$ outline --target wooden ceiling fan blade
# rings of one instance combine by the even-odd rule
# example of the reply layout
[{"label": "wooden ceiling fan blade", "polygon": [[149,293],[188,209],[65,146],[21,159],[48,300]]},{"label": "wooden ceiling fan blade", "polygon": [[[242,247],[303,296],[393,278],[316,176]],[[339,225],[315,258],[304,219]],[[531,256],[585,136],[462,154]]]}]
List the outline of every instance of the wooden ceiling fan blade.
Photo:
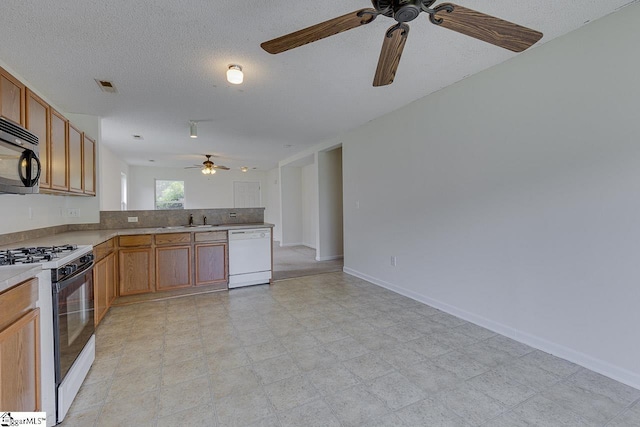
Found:
[{"label": "wooden ceiling fan blade", "polygon": [[531,29],[488,15],[457,5],[449,3],[444,3],[435,8],[436,13],[430,15],[431,21],[435,24],[497,46],[516,52],[524,51],[542,38],[543,34],[538,31]]},{"label": "wooden ceiling fan blade", "polygon": [[409,32],[409,26],[406,24],[397,24],[389,28],[385,36],[373,83],[373,87],[383,86],[393,83],[395,76],[401,57]]},{"label": "wooden ceiling fan blade", "polygon": [[276,54],[317,41],[322,39],[372,22],[377,17],[378,12],[373,9],[368,8],[359,10],[303,29],[262,43],[261,46],[267,53]]}]

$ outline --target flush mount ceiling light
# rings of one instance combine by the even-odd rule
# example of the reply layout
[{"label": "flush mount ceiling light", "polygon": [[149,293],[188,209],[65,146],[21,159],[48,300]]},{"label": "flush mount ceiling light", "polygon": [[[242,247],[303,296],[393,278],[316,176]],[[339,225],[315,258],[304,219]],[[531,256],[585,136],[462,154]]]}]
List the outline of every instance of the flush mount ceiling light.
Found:
[{"label": "flush mount ceiling light", "polygon": [[248,167],[244,166],[239,169],[243,172],[247,172],[248,171]]},{"label": "flush mount ceiling light", "polygon": [[239,84],[243,83],[243,77],[242,66],[233,64],[229,66],[226,74],[228,82],[234,84]]},{"label": "flush mount ceiling light", "polygon": [[190,126],[190,137],[192,138],[196,138],[198,137],[197,132],[197,122],[195,121],[191,121],[189,122]]}]

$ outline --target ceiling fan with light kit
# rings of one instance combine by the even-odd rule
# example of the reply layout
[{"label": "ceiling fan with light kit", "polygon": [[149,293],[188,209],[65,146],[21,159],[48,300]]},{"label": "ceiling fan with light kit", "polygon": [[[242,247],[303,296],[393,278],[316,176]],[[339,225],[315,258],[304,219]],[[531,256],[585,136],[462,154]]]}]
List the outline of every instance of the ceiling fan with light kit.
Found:
[{"label": "ceiling fan with light kit", "polygon": [[230,170],[230,168],[226,166],[220,165],[216,165],[211,159],[212,155],[205,154],[206,160],[200,165],[196,165],[188,167],[185,167],[185,169],[201,169],[202,173],[206,175],[215,174],[217,170]]},{"label": "ceiling fan with light kit", "polygon": [[542,38],[543,33],[451,3],[443,3],[431,8],[437,0],[372,0],[373,8],[365,8],[341,16],[262,43],[261,47],[270,54],[278,54],[369,23],[381,15],[395,19],[396,23],[387,30],[385,36],[374,79],[373,86],[384,86],[393,83],[399,63],[409,32],[409,27],[407,23],[415,19],[423,12],[427,14],[432,24],[452,30],[497,46],[516,52],[524,51]]}]

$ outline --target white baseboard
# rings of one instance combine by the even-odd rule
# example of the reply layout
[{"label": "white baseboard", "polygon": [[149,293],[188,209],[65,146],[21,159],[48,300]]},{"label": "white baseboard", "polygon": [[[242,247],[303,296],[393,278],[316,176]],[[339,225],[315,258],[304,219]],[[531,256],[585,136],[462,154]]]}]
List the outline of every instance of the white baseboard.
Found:
[{"label": "white baseboard", "polygon": [[528,333],[520,331],[507,325],[486,318],[437,300],[428,297],[365,274],[347,267],[343,267],[344,272],[400,294],[431,306],[505,336],[579,365],[640,390],[640,374],[626,369],[562,345]]},{"label": "white baseboard", "polygon": [[281,247],[285,247],[300,246],[304,246],[304,244],[300,242],[298,243],[282,243],[281,241],[280,246]]},{"label": "white baseboard", "polygon": [[343,259],[343,255],[336,255],[334,256],[316,257],[316,261],[327,261],[334,260]]}]

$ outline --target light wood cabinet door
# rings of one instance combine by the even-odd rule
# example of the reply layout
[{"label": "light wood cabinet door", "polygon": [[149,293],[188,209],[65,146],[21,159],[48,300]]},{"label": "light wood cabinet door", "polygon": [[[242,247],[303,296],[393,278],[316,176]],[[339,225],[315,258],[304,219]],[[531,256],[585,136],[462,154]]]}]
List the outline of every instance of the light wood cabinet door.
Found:
[{"label": "light wood cabinet door", "polygon": [[93,270],[94,280],[94,315],[95,325],[97,326],[107,313],[111,305],[117,294],[117,285],[116,254],[114,251],[96,263]]},{"label": "light wood cabinet door", "polygon": [[0,68],[0,115],[20,125],[24,126],[25,118],[25,86],[18,80],[2,68]]},{"label": "light wood cabinet door", "polygon": [[106,273],[107,271],[107,304],[109,308],[117,296],[118,284],[117,257],[115,251],[109,255],[105,260],[107,264]]},{"label": "light wood cabinet door", "polygon": [[166,290],[178,288],[189,287],[192,285],[191,278],[191,246],[169,246],[165,247],[156,247],[156,286],[157,290]]},{"label": "light wood cabinet door", "polygon": [[13,411],[32,412],[40,411],[41,402],[40,395],[40,368],[39,307],[32,310],[15,322],[0,332],[0,407],[9,409]]},{"label": "light wood cabinet door", "polygon": [[79,193],[83,192],[82,183],[83,168],[82,155],[83,135],[81,131],[69,123],[68,129],[69,135],[68,139],[69,147],[69,160],[68,164],[69,176],[69,192]]},{"label": "light wood cabinet door", "polygon": [[149,247],[147,248],[120,248],[118,261],[119,265],[119,295],[123,296],[144,293],[153,291],[152,273],[154,269],[153,249]]},{"label": "light wood cabinet door", "polygon": [[207,285],[223,283],[227,285],[228,281],[227,243],[219,243],[215,244],[195,244],[195,285]]},{"label": "light wood cabinet door", "polygon": [[50,153],[49,162],[51,188],[56,190],[67,191],[69,188],[68,173],[68,132],[67,119],[56,111],[50,108]]},{"label": "light wood cabinet door", "polygon": [[93,271],[94,293],[94,321],[96,326],[98,325],[108,310],[109,306],[107,295],[107,289],[109,285],[108,280],[109,282],[108,265],[106,258],[95,264]]},{"label": "light wood cabinet door", "polygon": [[82,172],[83,177],[82,186],[84,193],[90,195],[96,195],[95,174],[95,141],[84,134],[82,154],[83,163]]},{"label": "light wood cabinet door", "polygon": [[25,127],[33,133],[39,138],[39,158],[42,166],[39,182],[39,187],[45,189],[50,188],[50,182],[49,151],[50,147],[49,134],[49,105],[39,97],[27,88],[26,91],[26,112]]}]

